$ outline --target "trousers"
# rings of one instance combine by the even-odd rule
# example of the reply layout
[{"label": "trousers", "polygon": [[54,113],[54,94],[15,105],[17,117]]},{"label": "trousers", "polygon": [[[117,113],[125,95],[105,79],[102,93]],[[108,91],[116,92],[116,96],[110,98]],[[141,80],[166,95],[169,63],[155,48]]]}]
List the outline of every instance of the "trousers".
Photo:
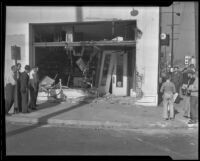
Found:
[{"label": "trousers", "polygon": [[18,80],[17,83],[15,87],[14,96],[14,105],[15,109],[17,109],[20,113],[22,110],[21,103],[21,99],[20,84]]},{"label": "trousers", "polygon": [[22,113],[27,113],[28,111],[28,103],[29,95],[28,91],[29,93],[28,89],[26,92],[22,92],[21,90],[21,96],[22,100],[21,105],[22,103]]},{"label": "trousers", "polygon": [[196,96],[190,96],[190,116],[191,120],[196,120],[197,122],[198,118],[198,97]]},{"label": "trousers", "polygon": [[35,95],[34,100],[34,104],[36,107],[38,93],[38,89],[37,88],[34,92]]},{"label": "trousers", "polygon": [[[170,118],[174,118],[174,106],[173,93],[171,96],[167,97],[166,98],[164,93],[163,100],[163,117],[164,119],[168,119],[170,116]],[[169,115],[168,112],[168,110],[169,111]],[[168,109],[169,107],[169,110]]]},{"label": "trousers", "polygon": [[183,107],[184,112],[184,116],[190,117],[190,98],[191,97],[187,96],[182,97],[184,98],[184,109]]},{"label": "trousers", "polygon": [[8,113],[12,106],[14,102],[14,95],[15,85],[13,85],[9,83],[10,84],[6,84],[5,91],[5,113]]},{"label": "trousers", "polygon": [[34,107],[35,109],[35,93],[34,88],[30,86],[29,89],[29,108],[33,109]]}]

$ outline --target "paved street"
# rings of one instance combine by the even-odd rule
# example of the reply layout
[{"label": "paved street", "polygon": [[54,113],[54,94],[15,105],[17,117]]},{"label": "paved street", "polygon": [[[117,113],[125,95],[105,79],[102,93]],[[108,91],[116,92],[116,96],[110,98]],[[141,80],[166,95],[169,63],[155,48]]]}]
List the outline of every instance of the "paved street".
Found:
[{"label": "paved street", "polygon": [[127,131],[121,130],[101,129],[93,128],[79,128],[63,126],[41,125],[43,126],[35,125],[31,125],[8,123],[6,125],[6,145],[7,155],[168,155],[175,159],[198,159],[198,136],[197,129],[187,129],[171,130],[167,129],[163,130],[152,130],[148,129],[142,130],[131,130]]}]

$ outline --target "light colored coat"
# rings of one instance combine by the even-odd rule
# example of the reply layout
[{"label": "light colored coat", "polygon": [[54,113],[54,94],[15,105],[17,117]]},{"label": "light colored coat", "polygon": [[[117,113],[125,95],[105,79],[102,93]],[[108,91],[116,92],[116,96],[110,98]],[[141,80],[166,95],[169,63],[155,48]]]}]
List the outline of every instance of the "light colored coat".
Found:
[{"label": "light colored coat", "polygon": [[198,97],[198,77],[196,77],[195,80],[192,85],[189,86],[189,90],[191,90],[191,96],[195,96]]},{"label": "light colored coat", "polygon": [[14,78],[14,74],[11,70],[9,74],[7,74],[7,76],[5,78],[5,85],[11,83],[9,84],[16,85],[16,82]]}]

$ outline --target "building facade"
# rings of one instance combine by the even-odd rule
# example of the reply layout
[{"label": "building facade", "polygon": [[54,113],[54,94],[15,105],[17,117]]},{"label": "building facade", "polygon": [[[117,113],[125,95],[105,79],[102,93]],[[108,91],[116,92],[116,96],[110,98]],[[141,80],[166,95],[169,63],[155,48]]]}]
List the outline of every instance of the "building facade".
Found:
[{"label": "building facade", "polygon": [[[134,7],[134,9],[138,11],[138,14],[134,16],[130,13],[133,11],[133,7],[48,7],[6,7],[6,36],[5,59],[5,76],[13,63],[15,62],[11,58],[11,46],[20,46],[21,60],[17,60],[22,64],[22,71],[25,65],[29,64],[32,66],[42,64],[40,60],[45,59],[56,53],[65,53],[64,48],[76,48],[85,46],[87,52],[90,53],[88,46],[94,46],[101,49],[101,58],[96,60],[101,60],[99,64],[98,75],[96,85],[102,92],[108,92],[110,87],[112,86],[111,92],[116,95],[128,96],[135,92],[136,96],[139,88],[142,93],[142,98],[137,101],[138,104],[153,106],[157,105],[158,89],[158,72],[159,50],[159,7]],[[55,38],[55,33],[59,30],[65,32],[63,38],[59,40]],[[74,38],[68,43],[66,43],[66,34],[71,32]],[[73,35],[75,30],[77,36]],[[53,53],[50,55],[45,55],[49,53]],[[106,62],[109,62],[106,68]],[[62,62],[62,57],[59,58]],[[41,35],[46,38],[43,39]],[[91,40],[93,44],[91,45]]]}]

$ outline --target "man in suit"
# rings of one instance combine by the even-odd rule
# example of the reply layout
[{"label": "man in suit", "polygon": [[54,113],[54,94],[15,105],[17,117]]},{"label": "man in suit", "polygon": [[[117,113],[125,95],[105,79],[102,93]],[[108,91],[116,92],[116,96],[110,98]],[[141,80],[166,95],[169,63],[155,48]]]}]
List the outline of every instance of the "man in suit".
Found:
[{"label": "man in suit", "polygon": [[172,81],[175,85],[176,89],[176,92],[179,94],[181,83],[182,85],[182,74],[179,70],[179,68],[180,67],[176,66],[174,67],[174,71],[172,75]]},{"label": "man in suit", "polygon": [[31,71],[30,72],[30,78],[29,82],[30,90],[30,97],[29,106],[32,110],[36,110],[36,103],[38,91],[39,85],[39,80],[37,72],[38,71],[38,67],[33,67]]},{"label": "man in suit", "polygon": [[176,90],[176,91],[178,94],[178,98],[175,102],[175,103],[179,103],[180,99],[180,88],[182,84],[182,74],[179,70],[179,68],[180,67],[176,66],[175,65],[174,70],[172,74],[172,82],[174,83]]},{"label": "man in suit", "polygon": [[21,103],[21,96],[20,87],[20,83],[21,71],[20,73],[21,68],[21,64],[19,63],[17,63],[16,68],[16,74],[15,72],[16,77],[15,80],[16,78],[16,83],[14,95],[14,111],[15,113],[22,112]]},{"label": "man in suit", "polygon": [[35,109],[34,102],[34,92],[35,86],[33,78],[34,69],[33,68],[30,70],[29,77],[29,100],[28,107],[33,110]]},{"label": "man in suit", "polygon": [[20,82],[20,89],[22,101],[22,113],[26,113],[30,112],[30,109],[28,107],[29,91],[29,77],[28,73],[30,72],[30,66],[28,65],[25,66],[25,71],[21,73]]},{"label": "man in suit", "polygon": [[37,103],[37,99],[39,87],[39,80],[38,71],[39,69],[36,65],[34,68],[33,78],[35,86],[34,95],[35,96],[34,99],[35,97],[34,102],[35,108],[37,106],[36,101]]}]

